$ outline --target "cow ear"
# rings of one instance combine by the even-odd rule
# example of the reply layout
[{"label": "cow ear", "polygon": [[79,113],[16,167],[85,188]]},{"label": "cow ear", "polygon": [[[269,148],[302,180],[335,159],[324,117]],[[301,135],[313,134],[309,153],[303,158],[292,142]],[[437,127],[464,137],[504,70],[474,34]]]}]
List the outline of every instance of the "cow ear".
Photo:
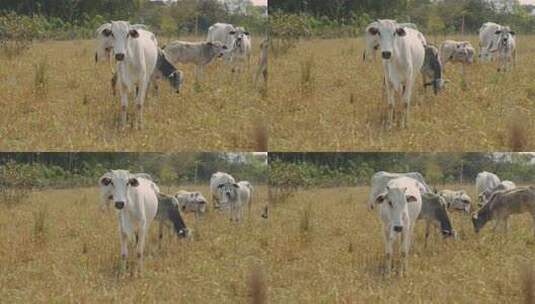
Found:
[{"label": "cow ear", "polygon": [[138,38],[139,36],[139,32],[135,29],[130,29],[129,34],[132,38]]},{"label": "cow ear", "polygon": [[400,36],[400,37],[404,37],[406,34],[406,32],[404,28],[397,28],[396,30],[396,34]]},{"label": "cow ear", "polygon": [[247,31],[243,33],[246,35],[249,36],[249,32]]},{"label": "cow ear", "polygon": [[498,30],[494,33],[497,35],[501,34],[503,32],[500,30]]},{"label": "cow ear", "polygon": [[230,31],[229,33],[230,35],[234,35],[237,33],[234,31]]},{"label": "cow ear", "polygon": [[374,27],[370,27],[368,30],[369,34],[373,35],[377,35],[379,32],[379,30],[378,29]]},{"label": "cow ear", "polygon": [[128,183],[130,186],[135,187],[139,186],[139,182],[137,178],[130,178]]},{"label": "cow ear", "polygon": [[239,185],[237,183],[233,183],[233,187],[238,188],[239,188]]},{"label": "cow ear", "polygon": [[509,33],[514,36],[515,35],[517,34],[513,31],[510,31]]},{"label": "cow ear", "polygon": [[416,197],[412,195],[408,195],[407,197],[406,195],[407,202],[409,203],[413,202],[417,202],[417,198]]},{"label": "cow ear", "polygon": [[111,29],[105,28],[107,29],[102,30],[102,32],[101,32],[103,36],[108,37],[112,35],[112,33]]},{"label": "cow ear", "polygon": [[112,181],[110,177],[106,176],[105,176],[100,179],[100,184],[104,186],[108,186]]},{"label": "cow ear", "polygon": [[223,188],[224,184],[220,184],[216,187],[220,189]]},{"label": "cow ear", "polygon": [[386,193],[382,193],[380,194],[376,197],[375,203],[376,202],[378,204],[380,204],[384,202],[386,195]]},{"label": "cow ear", "polygon": [[221,47],[225,50],[226,50],[229,48],[225,45],[224,45]]}]

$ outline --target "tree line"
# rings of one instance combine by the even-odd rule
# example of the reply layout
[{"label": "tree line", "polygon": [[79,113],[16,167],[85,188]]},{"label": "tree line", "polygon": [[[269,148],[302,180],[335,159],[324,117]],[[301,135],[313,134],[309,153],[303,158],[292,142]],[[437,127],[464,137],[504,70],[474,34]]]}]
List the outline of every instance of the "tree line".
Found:
[{"label": "tree line", "polygon": [[308,31],[319,33],[338,28],[339,32],[344,27],[351,27],[355,30],[345,34],[360,34],[365,26],[375,19],[394,19],[400,22],[412,22],[417,24],[421,30],[429,34],[476,33],[484,22],[490,21],[510,26],[521,33],[532,33],[535,29],[535,17],[530,14],[535,7],[531,5],[522,5],[517,1],[513,1],[513,6],[505,5],[511,1],[468,0],[446,0],[442,1],[422,0],[334,0],[330,1],[316,0],[305,0],[301,1],[287,0],[273,0],[269,2],[270,14],[284,14],[299,15],[305,18]]},{"label": "tree line", "polygon": [[535,181],[535,156],[531,154],[504,153],[363,153],[269,153],[270,171],[270,184],[277,186],[307,186],[316,185],[331,186],[368,184],[372,175],[378,171],[401,172],[409,172],[414,171],[422,173],[430,184],[460,183],[474,183],[478,173],[484,171],[494,172],[503,179],[507,179],[520,183],[530,183]]}]

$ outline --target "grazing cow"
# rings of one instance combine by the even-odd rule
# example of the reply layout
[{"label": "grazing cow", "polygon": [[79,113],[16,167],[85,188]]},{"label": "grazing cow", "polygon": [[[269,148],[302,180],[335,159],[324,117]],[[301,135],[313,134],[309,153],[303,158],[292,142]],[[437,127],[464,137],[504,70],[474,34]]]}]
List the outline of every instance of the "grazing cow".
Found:
[{"label": "grazing cow", "polygon": [[264,84],[267,84],[268,71],[267,67],[268,61],[268,52],[270,41],[268,37],[261,42],[260,47],[260,56],[258,61],[258,65],[255,77],[255,83],[258,83],[261,75],[263,78]]},{"label": "grazing cow", "polygon": [[201,192],[190,192],[181,190],[176,193],[174,197],[178,200],[179,206],[181,211],[186,212],[190,212],[195,213],[196,218],[199,218],[202,214],[206,213],[207,205],[207,201],[204,197]]},{"label": "grazing cow", "polygon": [[138,178],[126,170],[113,170],[100,179],[99,183],[104,186],[109,187],[115,207],[118,211],[117,215],[118,217],[120,240],[121,268],[124,270],[126,266],[126,260],[128,253],[128,242],[137,239],[136,250],[136,254],[138,261],[138,271],[143,272],[143,257],[145,241],[148,235],[150,225],[156,216],[158,208],[158,201],[156,193],[153,186],[153,182],[142,178]]},{"label": "grazing cow", "polygon": [[432,190],[426,183],[423,177],[420,173],[416,172],[402,173],[392,173],[383,171],[379,171],[372,176],[370,183],[370,190],[368,200],[368,206],[369,210],[374,209],[376,198],[380,193],[382,193],[390,180],[401,177],[408,177],[418,181],[422,189],[421,190],[422,193],[427,192],[432,192]]},{"label": "grazing cow", "polygon": [[386,84],[386,93],[389,107],[387,123],[389,128],[393,125],[394,113],[396,101],[396,93],[400,95],[404,109],[401,116],[401,127],[403,128],[407,126],[409,119],[409,110],[413,88],[416,76],[423,66],[425,57],[424,39],[422,34],[415,29],[401,27],[396,21],[390,20],[378,20],[373,27],[368,28],[369,33],[374,36],[378,36],[380,50],[382,55],[384,72]]},{"label": "grazing cow", "polygon": [[180,213],[179,203],[175,197],[165,194],[161,193],[157,193],[158,203],[158,209],[157,213],[156,218],[159,222],[159,233],[160,247],[163,236],[163,227],[166,226],[169,228],[172,223],[175,232],[178,237],[186,238],[190,236],[190,231],[186,226],[182,217]]},{"label": "grazing cow", "polygon": [[201,77],[204,67],[211,62],[214,58],[218,58],[223,56],[227,47],[220,42],[198,42],[174,41],[163,47],[166,59],[173,63],[191,63],[195,65],[195,76],[197,80]]},{"label": "grazing cow", "polygon": [[250,191],[247,186],[238,184],[239,183],[225,182],[227,183],[222,183],[217,186],[221,199],[221,208],[230,208],[230,218],[231,222],[240,222],[242,215],[242,209],[243,205],[248,203],[250,199]]},{"label": "grazing cow", "polygon": [[509,216],[513,214],[530,213],[533,220],[535,234],[535,187],[519,187],[514,189],[498,191],[494,193],[488,203],[476,212],[473,214],[472,221],[475,232],[478,233],[489,220],[496,220],[492,231],[496,232],[499,225],[502,224],[506,232],[509,228]]},{"label": "grazing cow", "polygon": [[501,71],[506,72],[511,69],[512,66],[514,66],[516,59],[516,51],[515,32],[510,30],[508,27],[503,27],[502,29],[495,32],[497,36],[496,43],[492,45],[494,46],[489,50],[492,54],[497,52],[498,66],[497,72]]},{"label": "grazing cow", "polygon": [[236,30],[234,26],[230,24],[222,23],[217,23],[209,27],[208,32],[207,38],[207,42],[216,42],[216,41],[221,43],[225,46],[228,51],[224,54],[223,58],[227,63],[231,61],[232,57],[231,51],[235,45],[236,35]]},{"label": "grazing cow", "polygon": [[[374,21],[366,27],[364,35],[366,44],[366,47],[364,51],[362,56],[364,61],[370,60],[375,61],[377,51],[379,48],[379,38],[377,35],[373,35],[368,31],[372,27],[376,27],[377,21]],[[405,28],[410,28],[418,30],[416,25],[412,23],[399,23],[399,26]]]},{"label": "grazing cow", "polygon": [[212,175],[210,179],[210,189],[212,200],[212,204],[214,209],[216,209],[220,208],[220,203],[222,198],[221,195],[220,191],[218,189],[218,185],[225,183],[236,183],[235,179],[230,175],[226,173],[221,172],[217,172],[213,174]]},{"label": "grazing cow", "polygon": [[480,207],[488,202],[493,193],[497,191],[510,190],[516,188],[516,185],[511,181],[509,181],[505,180],[507,181],[502,181],[495,187],[491,189],[488,189],[480,193],[480,203],[479,205]]},{"label": "grazing cow", "polygon": [[442,64],[440,59],[438,50],[435,46],[431,45],[425,45],[425,56],[424,63],[421,69],[422,77],[424,86],[424,90],[429,86],[433,87],[434,94],[437,95],[440,90],[444,87],[445,81],[442,77]]},{"label": "grazing cow", "polygon": [[[105,23],[100,26],[96,31],[96,41],[95,58],[95,62],[97,62],[102,58],[106,59],[110,65],[112,74],[111,85],[112,92],[114,97],[116,94],[116,88],[118,76],[112,61],[113,41],[113,37],[111,34],[111,23]],[[147,30],[146,26],[142,24],[135,24],[130,27],[137,29],[142,29]]]},{"label": "grazing cow", "polygon": [[487,194],[483,194],[486,193],[491,194],[493,189],[497,187],[501,182],[497,175],[486,171],[478,173],[476,177],[476,194],[479,200],[478,205],[483,205],[487,202],[486,200]]},{"label": "grazing cow", "polygon": [[401,274],[405,273],[408,269],[408,256],[411,244],[411,239],[414,226],[422,208],[422,200],[420,190],[421,186],[419,182],[409,177],[399,177],[389,181],[386,186],[376,198],[375,202],[378,206],[378,212],[379,216],[383,222],[383,229],[385,245],[385,269],[387,274],[391,272],[392,265],[393,243],[398,233],[401,233]]},{"label": "grazing cow", "polygon": [[469,195],[463,190],[456,191],[450,190],[443,190],[438,193],[445,200],[447,209],[460,210],[470,214],[471,204],[471,199]]},{"label": "grazing cow", "polygon": [[111,29],[106,33],[113,38],[113,50],[117,64],[118,79],[121,99],[121,126],[126,126],[126,112],[128,101],[128,93],[135,93],[135,100],[137,115],[134,123],[134,127],[141,128],[143,124],[143,106],[148,86],[156,67],[158,56],[158,51],[157,42],[154,34],[144,30],[133,28],[128,22],[122,21],[113,21],[111,24]]},{"label": "grazing cow", "polygon": [[441,233],[444,238],[449,237],[456,237],[456,232],[452,228],[451,221],[450,221],[446,207],[446,202],[442,196],[432,193],[421,193],[422,201],[422,206],[421,211],[418,217],[418,221],[421,219],[426,221],[425,236],[424,247],[426,247],[428,238],[430,233],[430,229],[431,225],[435,226],[439,229]]},{"label": "grazing cow", "polygon": [[474,61],[474,57],[475,51],[473,47],[469,41],[461,41],[447,40],[442,42],[440,46],[440,59],[443,67],[449,62],[465,64],[472,64]]},{"label": "grazing cow", "polygon": [[180,93],[180,88],[183,83],[184,79],[183,72],[179,70],[166,58],[165,54],[162,49],[158,49],[158,56],[155,73],[154,73],[153,77],[156,90],[158,89],[156,80],[163,77],[168,80],[171,87],[175,90],[177,94]]},{"label": "grazing cow", "polygon": [[479,30],[479,57],[481,61],[490,61],[495,58],[494,54],[489,51],[495,48],[494,44],[497,44],[496,38],[497,34],[495,33],[499,31],[504,27],[500,25],[492,22],[485,22]]}]

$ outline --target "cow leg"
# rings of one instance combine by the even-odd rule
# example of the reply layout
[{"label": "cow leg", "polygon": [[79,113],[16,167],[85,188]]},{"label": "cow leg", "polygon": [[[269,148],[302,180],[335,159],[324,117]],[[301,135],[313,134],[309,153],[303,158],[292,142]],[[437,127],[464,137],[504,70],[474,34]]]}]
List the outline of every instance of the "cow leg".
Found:
[{"label": "cow leg", "polygon": [[143,223],[140,230],[139,239],[136,249],[136,255],[138,263],[138,267],[137,272],[142,274],[143,270],[143,265],[145,240],[148,232],[148,228],[145,223]]},{"label": "cow leg", "polygon": [[501,218],[499,217],[497,217],[495,221],[494,225],[492,229],[493,232],[496,233],[499,225],[501,221]]},{"label": "cow leg", "polygon": [[385,85],[386,93],[388,104],[387,126],[388,129],[391,129],[393,124],[394,114],[395,96],[391,85],[390,82],[385,80]]},{"label": "cow leg", "polygon": [[160,220],[159,223],[159,250],[161,250],[163,235],[163,220]]},{"label": "cow leg", "polygon": [[425,233],[424,244],[424,248],[427,248],[427,244],[429,235],[430,233],[430,229],[431,223],[427,220],[426,219]]},{"label": "cow leg", "polygon": [[120,99],[121,103],[120,116],[120,121],[121,127],[125,127],[126,126],[127,118],[127,113],[126,111],[128,103],[128,92],[127,87],[123,84],[121,82],[120,87]]},{"label": "cow leg", "polygon": [[401,124],[401,128],[405,128],[408,126],[409,122],[409,115],[410,105],[412,90],[412,81],[411,82],[410,80],[408,84],[404,86],[402,97],[402,100],[404,108],[403,110]]},{"label": "cow leg", "polygon": [[116,96],[117,90],[116,88],[117,84],[118,76],[117,72],[114,72],[112,76],[111,83],[111,87],[113,96]]},{"label": "cow leg", "polygon": [[136,126],[137,129],[141,129],[143,125],[143,108],[144,100],[146,95],[148,84],[147,80],[140,84],[139,91],[139,93],[136,98],[136,109],[137,113]]},{"label": "cow leg", "polygon": [[410,245],[412,230],[412,225],[410,226],[405,228],[402,232],[401,261],[401,275],[404,275],[408,270],[408,257],[409,253]]},{"label": "cow leg", "polygon": [[509,216],[505,216],[507,217],[504,217],[504,233],[507,233],[510,229],[510,227]]},{"label": "cow leg", "polygon": [[392,267],[393,242],[394,239],[389,225],[384,225],[384,230],[385,252],[385,273],[388,277],[390,275]]},{"label": "cow leg", "polygon": [[127,259],[128,253],[128,236],[123,232],[121,228],[120,229],[120,267],[119,272],[123,274],[126,270]]}]

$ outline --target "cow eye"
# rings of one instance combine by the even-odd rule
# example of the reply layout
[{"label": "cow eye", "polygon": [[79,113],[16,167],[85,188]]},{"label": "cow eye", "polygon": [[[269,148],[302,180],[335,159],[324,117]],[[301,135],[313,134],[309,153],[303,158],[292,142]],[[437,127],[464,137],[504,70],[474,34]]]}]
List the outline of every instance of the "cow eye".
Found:
[{"label": "cow eye", "polygon": [[393,207],[393,205],[391,201],[388,201],[388,205],[391,207]]}]

